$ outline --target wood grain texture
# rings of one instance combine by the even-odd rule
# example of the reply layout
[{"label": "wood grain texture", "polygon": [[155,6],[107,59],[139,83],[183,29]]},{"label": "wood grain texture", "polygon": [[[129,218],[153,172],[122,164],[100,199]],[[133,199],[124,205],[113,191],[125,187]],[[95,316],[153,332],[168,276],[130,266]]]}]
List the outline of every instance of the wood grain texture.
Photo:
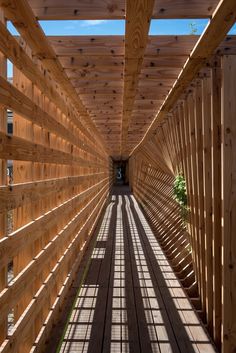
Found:
[{"label": "wood grain texture", "polygon": [[[102,19],[100,20],[109,19],[124,19],[126,14],[125,7],[125,0],[111,0],[107,1],[103,0],[96,0],[91,1],[85,0],[78,2],[74,0],[65,6],[65,4],[62,0],[58,1],[54,0],[28,0],[37,18],[41,20],[68,20],[68,19],[72,20],[83,19],[87,20]],[[189,0],[187,3],[182,0],[175,1],[173,0],[156,0],[154,6],[152,18],[159,19],[182,18],[206,18],[211,17],[212,14],[217,5],[217,1],[213,0],[203,1]]]},{"label": "wood grain texture", "polygon": [[125,41],[125,55],[124,78],[123,111],[121,133],[121,156],[126,156],[126,144],[132,111],[138,85],[139,77],[140,72],[147,43],[150,24],[154,3],[154,1],[142,1],[137,0],[133,1],[127,1],[126,8],[126,18]]},{"label": "wood grain texture", "polygon": [[[65,74],[61,65],[56,56],[54,51],[50,45],[41,27],[33,13],[30,6],[26,0],[16,1],[11,2],[2,0],[0,4],[9,20],[11,20],[31,48],[35,56],[40,59],[47,70],[49,70],[54,79],[58,82],[65,92],[79,113],[85,119],[83,119],[85,126],[93,131],[102,145],[101,138],[99,140],[99,134],[96,129],[78,95]],[[21,26],[23,22],[25,26]]]},{"label": "wood grain texture", "polygon": [[223,342],[222,344],[223,352],[234,352],[236,345],[236,324],[233,315],[234,309],[236,305],[236,292],[235,269],[236,246],[234,233],[236,218],[236,208],[235,191],[236,186],[235,182],[236,164],[235,154],[236,134],[236,126],[235,121],[236,107],[234,93],[236,88],[235,81],[229,78],[235,77],[236,73],[236,56],[225,56],[222,61],[222,73],[223,77],[222,88],[222,147],[223,151],[222,158],[222,180],[223,184],[222,195],[223,201],[222,208],[222,213],[224,221],[222,230],[223,248],[223,276],[222,280],[223,286],[223,305],[222,309],[223,331]]},{"label": "wood grain texture", "polygon": [[146,133],[142,142],[150,137],[155,129],[158,123],[173,106],[184,90],[193,79],[206,61],[212,55],[226,35],[234,23],[236,18],[236,6],[234,0],[228,0],[224,1],[220,1],[212,16],[211,20],[196,44],[185,64],[183,69],[178,77],[178,79],[172,87],[156,116]]}]

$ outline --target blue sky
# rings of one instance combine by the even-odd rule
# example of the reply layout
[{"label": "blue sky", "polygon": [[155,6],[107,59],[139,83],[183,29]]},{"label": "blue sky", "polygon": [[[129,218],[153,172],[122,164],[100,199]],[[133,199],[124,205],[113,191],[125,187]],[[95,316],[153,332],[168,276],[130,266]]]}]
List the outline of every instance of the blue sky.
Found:
[{"label": "blue sky", "polygon": [[[66,21],[39,21],[46,35],[124,35],[125,31],[125,20],[70,20]],[[206,19],[166,19],[164,20],[152,20],[151,23],[149,34],[154,35],[189,35],[194,27],[195,34],[201,34],[209,21]],[[17,35],[17,32],[9,21],[8,27],[12,34]],[[236,34],[236,24],[230,30],[229,34]]]},{"label": "blue sky", "polygon": [[[46,35],[116,35],[124,35],[125,31],[125,20],[69,20],[67,21],[39,21]],[[208,23],[207,19],[168,19],[166,20],[152,20],[151,23],[149,34],[154,35],[189,35],[193,30],[195,34],[201,34]],[[8,28],[13,35],[19,35],[12,24],[8,21]],[[8,67],[8,76],[12,77],[12,68],[9,62]],[[229,34],[236,34],[236,24],[230,30]]]},{"label": "blue sky", "polygon": [[[40,21],[41,26],[47,35],[117,35],[124,35],[125,31],[125,20],[69,20],[67,21]],[[171,20],[152,20],[151,23],[149,34],[154,35],[158,34],[161,35],[179,35],[190,34],[193,27],[196,31],[196,34],[201,34],[208,22],[208,19],[177,19]],[[13,26],[9,22],[8,28],[13,34],[17,34],[17,33]],[[234,26],[229,33],[232,34],[236,34],[236,26]]]}]

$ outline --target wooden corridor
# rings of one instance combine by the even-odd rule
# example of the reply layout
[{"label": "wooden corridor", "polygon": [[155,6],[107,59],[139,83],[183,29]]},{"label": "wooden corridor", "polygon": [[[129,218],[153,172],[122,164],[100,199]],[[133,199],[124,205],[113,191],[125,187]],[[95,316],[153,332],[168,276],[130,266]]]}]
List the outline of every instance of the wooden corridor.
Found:
[{"label": "wooden corridor", "polygon": [[52,353],[54,344],[55,351],[62,353],[85,353],[114,352],[177,353],[181,352],[192,353],[207,353],[216,352],[198,317],[180,284],[133,195],[124,187],[114,188],[111,199],[96,231],[96,241],[89,261],[89,251],[86,255],[87,260],[86,273],[82,285],[78,280],[75,286],[77,293],[63,336],[56,351],[55,342],[51,342],[51,347],[47,350]]},{"label": "wooden corridor", "polygon": [[[107,352],[163,352],[210,353],[217,349],[219,353],[236,353],[236,107],[236,0],[0,0],[0,353]],[[129,184],[132,195],[125,189],[112,189],[115,179]],[[184,23],[189,23],[189,30],[181,30]],[[165,21],[167,26],[168,31],[161,31]]]}]

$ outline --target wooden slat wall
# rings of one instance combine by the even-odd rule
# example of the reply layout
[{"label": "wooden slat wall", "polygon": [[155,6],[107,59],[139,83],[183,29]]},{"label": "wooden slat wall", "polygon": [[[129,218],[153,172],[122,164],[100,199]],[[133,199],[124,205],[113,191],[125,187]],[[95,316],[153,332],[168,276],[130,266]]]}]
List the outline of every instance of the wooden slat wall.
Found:
[{"label": "wooden slat wall", "polygon": [[[0,214],[0,242],[7,234],[7,212],[6,210]],[[5,185],[7,181],[7,167],[5,159],[0,159],[0,186]],[[6,134],[7,124],[7,115],[5,107],[0,105],[0,131]],[[1,267],[0,272],[0,289],[1,291],[6,287],[7,283],[7,265]],[[0,77],[6,80],[7,72],[6,59],[4,55],[0,52]],[[7,316],[3,316],[2,322],[0,324],[0,344],[3,342],[7,332]],[[5,27],[5,23],[3,14],[0,9],[0,24]]]},{"label": "wooden slat wall", "polygon": [[[235,121],[236,112],[235,103],[235,84],[236,66],[236,59],[234,55],[214,57],[206,68],[202,69],[171,111],[158,125],[154,135],[135,153],[130,158],[131,166],[130,170],[131,186],[135,195],[143,207],[155,230],[156,234],[188,292],[206,325],[218,348],[225,353],[232,353],[236,347],[235,322],[236,301],[235,296],[236,291],[235,282],[235,253],[236,249],[234,232],[236,227],[235,200],[235,152],[236,148]],[[173,185],[174,177],[181,172],[186,180],[188,199],[188,205],[190,209],[188,232],[184,232],[180,219],[180,215],[178,207],[173,199]]]},{"label": "wooden slat wall", "polygon": [[[0,60],[1,78],[0,103],[1,107],[0,156],[1,163],[0,186],[0,223],[1,227],[0,240],[0,345],[1,353],[11,352],[22,353],[43,351],[45,342],[76,271],[100,213],[107,198],[112,180],[112,163],[97,135],[92,136],[91,132],[80,123],[80,116],[67,102],[65,92],[52,80],[39,59],[32,55],[30,49],[22,39],[17,42],[2,25],[1,34],[5,31],[9,40],[14,46],[8,46],[3,40],[0,45],[1,53]],[[6,135],[6,109],[13,110],[13,136]],[[10,84],[6,79],[6,56],[13,62],[13,79]],[[6,165],[9,160],[13,160],[13,184],[6,180]],[[12,214],[12,229],[8,235],[6,217]]]}]

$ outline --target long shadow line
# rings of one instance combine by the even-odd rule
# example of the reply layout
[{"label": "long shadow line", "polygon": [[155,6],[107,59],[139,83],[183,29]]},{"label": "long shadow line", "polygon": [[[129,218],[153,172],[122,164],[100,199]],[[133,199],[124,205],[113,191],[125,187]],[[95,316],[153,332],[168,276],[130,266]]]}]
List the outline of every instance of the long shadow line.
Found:
[{"label": "long shadow line", "polygon": [[104,339],[106,324],[107,314],[110,310],[111,313],[111,304],[109,300],[109,283],[113,280],[114,272],[114,265],[112,259],[114,248],[114,238],[116,223],[117,201],[116,201],[113,207],[110,222],[107,241],[106,246],[105,255],[102,261],[98,282],[99,287],[98,290],[97,299],[91,331],[88,349],[87,353],[98,353],[103,351]]},{"label": "long shadow line", "polygon": [[106,211],[106,206],[101,214],[101,215],[92,237],[89,241],[89,244],[82,259],[75,278],[74,282],[70,288],[64,304],[60,315],[56,324],[53,328],[51,333],[50,338],[45,349],[45,353],[55,353],[61,351],[61,348],[66,332],[75,303],[78,297],[83,284],[88,272],[90,264],[90,260],[93,250],[94,249],[101,225]]},{"label": "long shadow line", "polygon": [[[148,238],[144,228],[138,215],[133,203],[133,201],[129,196],[131,207],[136,224],[139,231],[140,236],[148,266],[151,277],[154,283],[156,283],[155,290],[156,296],[162,300],[167,316],[163,315],[163,318],[167,332],[169,337],[171,334],[169,327],[171,326],[176,341],[179,348],[180,352],[196,353],[192,343],[199,343],[197,342],[191,342],[190,338],[187,333],[185,329],[184,325],[173,300],[168,289],[161,269],[158,263]],[[204,342],[211,344],[210,339],[209,342]],[[170,345],[172,342],[170,339]],[[156,240],[156,241],[158,245],[158,241]],[[175,353],[175,350],[172,351]]]},{"label": "long shadow line", "polygon": [[[151,342],[149,336],[148,328],[146,319],[145,314],[144,304],[143,303],[141,289],[139,281],[138,271],[135,256],[133,240],[132,241],[131,232],[127,212],[125,208],[125,199],[122,200],[124,204],[123,209],[124,221],[126,225],[126,229],[127,243],[129,251],[129,256],[131,261],[132,281],[134,297],[135,310],[136,312],[137,326],[139,339],[140,353],[151,353],[152,351]],[[131,325],[134,325],[134,322],[131,321]],[[125,194],[129,194],[128,192]],[[132,318],[129,319],[132,320]]]}]

